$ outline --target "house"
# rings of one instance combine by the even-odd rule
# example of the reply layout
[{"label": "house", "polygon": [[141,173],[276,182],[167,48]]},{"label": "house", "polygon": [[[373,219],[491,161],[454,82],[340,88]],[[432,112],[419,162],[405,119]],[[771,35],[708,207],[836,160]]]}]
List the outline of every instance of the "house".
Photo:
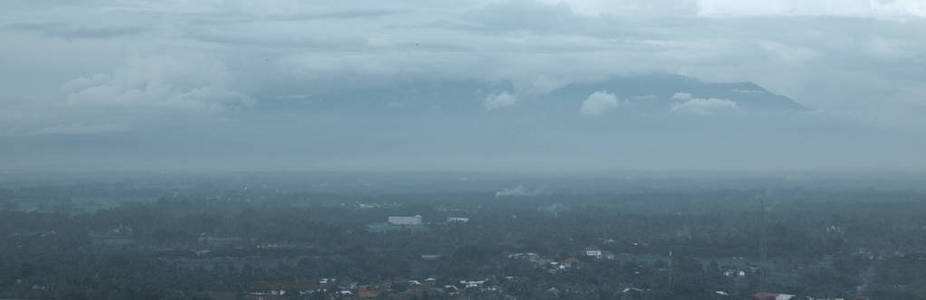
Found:
[{"label": "house", "polygon": [[470,219],[466,217],[448,217],[446,222],[449,223],[468,223]]},{"label": "house", "polygon": [[437,280],[435,278],[429,277],[424,280],[424,284],[428,286],[432,287],[436,284]]},{"label": "house", "polygon": [[299,295],[308,295],[325,291],[324,287],[313,281],[258,281],[250,283],[250,291],[248,294],[248,299],[262,299],[266,300],[273,299],[280,299],[285,297],[288,295],[287,291],[293,292]]},{"label": "house", "polygon": [[585,255],[591,257],[600,258],[603,254],[602,250],[600,248],[594,247],[587,247],[585,251]]},{"label": "house", "polygon": [[487,280],[470,280],[472,281],[461,280],[460,283],[466,288],[474,288],[482,286]]},{"label": "house", "polygon": [[767,299],[782,300],[789,300],[797,296],[794,295],[778,293],[760,292],[759,292],[754,295],[756,299],[767,300]]},{"label": "house", "polygon": [[263,300],[282,299],[286,296],[286,291],[281,289],[280,290],[274,289],[269,290],[265,290],[253,291],[247,295],[247,299],[252,300]]},{"label": "house", "polygon": [[523,259],[531,261],[538,261],[542,258],[539,254],[530,252],[525,252],[527,253],[517,253],[509,254],[508,257],[510,259]]},{"label": "house", "polygon": [[724,271],[723,274],[726,277],[742,277],[746,276],[746,271],[742,270],[730,269]]},{"label": "house", "polygon": [[416,215],[411,217],[405,216],[389,216],[387,220],[388,223],[394,225],[422,225],[422,215]]}]

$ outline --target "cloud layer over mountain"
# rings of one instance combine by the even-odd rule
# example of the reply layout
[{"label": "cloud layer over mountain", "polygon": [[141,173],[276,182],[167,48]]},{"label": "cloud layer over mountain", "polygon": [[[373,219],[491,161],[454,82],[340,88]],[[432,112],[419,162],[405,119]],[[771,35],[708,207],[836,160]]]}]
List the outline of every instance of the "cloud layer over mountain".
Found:
[{"label": "cloud layer over mountain", "polygon": [[70,168],[176,166],[180,167],[426,169],[743,168],[926,167],[920,155],[926,135],[926,83],[926,5],[917,0],[793,1],[658,0],[654,1],[457,1],[452,4],[420,1],[372,3],[281,1],[257,4],[247,1],[12,1],[0,3],[0,92],[0,163],[13,168]]}]

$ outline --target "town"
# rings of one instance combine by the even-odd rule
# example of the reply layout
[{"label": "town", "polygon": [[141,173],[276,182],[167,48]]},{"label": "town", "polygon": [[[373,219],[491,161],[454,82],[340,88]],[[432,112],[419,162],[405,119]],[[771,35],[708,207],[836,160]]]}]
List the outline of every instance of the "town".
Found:
[{"label": "town", "polygon": [[245,186],[213,178],[211,182],[180,185],[162,182],[156,185],[87,183],[43,186],[9,186],[0,190],[4,202],[0,220],[0,297],[34,299],[660,299],[914,299],[926,297],[926,219],[918,217],[926,208],[922,192],[842,187],[808,190],[797,185],[762,188],[732,188],[720,183],[711,188],[692,188],[670,181],[636,185],[614,180],[620,187],[602,187],[596,192],[571,192],[564,187],[585,185],[580,181],[535,192],[516,186],[497,190],[448,184],[449,179],[423,192],[396,192],[385,186],[379,194],[344,187],[317,194],[297,184]]}]

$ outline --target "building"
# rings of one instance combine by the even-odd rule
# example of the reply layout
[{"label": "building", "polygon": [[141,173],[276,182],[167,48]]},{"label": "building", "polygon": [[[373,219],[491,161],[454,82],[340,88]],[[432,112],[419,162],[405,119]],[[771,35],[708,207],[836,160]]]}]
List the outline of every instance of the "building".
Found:
[{"label": "building", "polygon": [[759,292],[754,295],[756,299],[760,299],[764,300],[768,299],[781,300],[788,300],[796,297],[794,295],[777,293]]},{"label": "building", "polygon": [[585,251],[585,255],[591,257],[600,258],[603,254],[602,250],[600,248],[594,247],[587,247]]},{"label": "building", "polygon": [[469,222],[470,219],[466,217],[448,217],[447,219],[447,223],[465,223]]},{"label": "building", "polygon": [[441,257],[441,255],[435,254],[422,254],[421,257],[422,260],[429,261],[435,261],[440,259]]},{"label": "building", "polygon": [[422,225],[422,216],[420,215],[410,217],[406,216],[388,216],[388,223],[394,225]]},{"label": "building", "polygon": [[241,244],[243,240],[239,237],[220,237],[210,236],[204,233],[197,239],[199,243],[204,246],[219,248],[230,247]]},{"label": "building", "polygon": [[386,223],[369,224],[366,229],[368,232],[375,233],[398,232],[427,232],[428,230],[427,226],[424,226],[421,214],[413,216],[389,216]]}]

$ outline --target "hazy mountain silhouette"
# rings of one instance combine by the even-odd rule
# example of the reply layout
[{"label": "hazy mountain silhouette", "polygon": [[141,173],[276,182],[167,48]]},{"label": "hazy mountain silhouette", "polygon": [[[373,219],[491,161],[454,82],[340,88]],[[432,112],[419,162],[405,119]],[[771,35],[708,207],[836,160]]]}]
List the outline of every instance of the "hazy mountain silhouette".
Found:
[{"label": "hazy mountain silhouette", "polygon": [[[808,109],[789,97],[776,94],[752,82],[712,83],[680,75],[662,74],[646,74],[648,75],[617,76],[601,81],[570,84],[541,93],[530,87],[521,87],[510,81],[485,82],[476,80],[400,80],[390,84],[358,83],[341,86],[325,91],[318,91],[297,99],[263,102],[269,108],[281,106],[290,109],[295,107],[318,111],[389,112],[439,112],[451,114],[471,114],[494,110],[516,110],[538,113],[551,113],[576,112],[585,100],[594,92],[603,92],[616,96],[622,107],[644,112],[669,112],[673,106],[695,99],[714,99],[734,102],[737,108],[744,111],[800,111]],[[504,95],[512,98],[495,106],[487,106],[488,98]]]}]

